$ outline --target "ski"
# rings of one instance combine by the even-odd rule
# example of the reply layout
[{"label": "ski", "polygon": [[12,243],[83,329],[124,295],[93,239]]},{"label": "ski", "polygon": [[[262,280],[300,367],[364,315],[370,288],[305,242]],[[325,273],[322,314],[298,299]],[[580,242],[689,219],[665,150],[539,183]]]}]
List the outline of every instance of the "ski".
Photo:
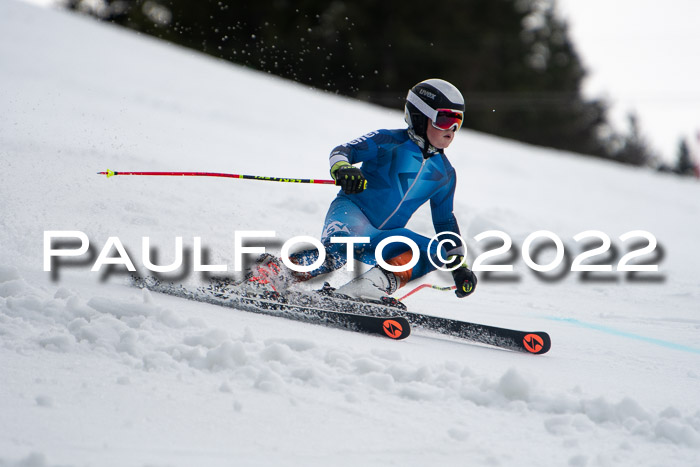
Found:
[{"label": "ski", "polygon": [[152,277],[142,278],[133,278],[133,284],[137,287],[182,298],[263,314],[388,337],[392,339],[403,339],[409,336],[412,330],[418,330],[425,334],[436,334],[513,351],[539,355],[548,352],[551,347],[551,337],[544,331],[524,331],[481,324],[408,311],[403,303],[396,300],[380,301],[357,299],[335,293],[329,288],[314,292],[287,290],[284,294],[255,292],[240,287],[240,283],[213,280],[205,287],[201,287],[193,291],[180,285],[163,283]]},{"label": "ski", "polygon": [[181,285],[160,282],[157,278],[150,277],[142,278],[133,276],[132,281],[133,286],[155,292],[195,301],[227,307],[260,314],[281,317],[288,319],[331,327],[387,337],[396,340],[404,339],[410,335],[411,327],[407,319],[399,315],[387,316],[360,314],[325,309],[314,306],[292,303],[277,294],[270,295],[228,290],[224,292],[219,288],[213,287],[206,289],[201,288],[194,290],[188,289]]},{"label": "ski", "polygon": [[474,342],[511,350],[525,352],[533,354],[543,354],[549,351],[551,347],[551,338],[546,332],[539,331],[535,332],[529,332],[480,324],[469,322],[414,313],[407,313],[405,316],[414,328],[447,335]]},{"label": "ski", "polygon": [[449,336],[468,341],[492,346],[505,349],[539,355],[548,352],[551,347],[551,339],[547,332],[539,331],[524,331],[498,327],[453,319],[440,317],[408,311],[403,303],[396,301],[383,302],[370,300],[360,300],[335,293],[330,289],[324,287],[320,293],[311,294],[295,292],[296,297],[290,296],[289,300],[310,305],[333,309],[344,312],[374,316],[401,316],[406,318],[414,330]]}]

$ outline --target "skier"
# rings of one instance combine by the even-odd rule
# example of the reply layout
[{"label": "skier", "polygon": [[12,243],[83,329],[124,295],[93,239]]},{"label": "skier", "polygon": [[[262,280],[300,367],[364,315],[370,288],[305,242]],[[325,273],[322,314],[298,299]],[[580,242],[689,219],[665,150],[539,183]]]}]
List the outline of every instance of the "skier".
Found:
[{"label": "skier", "polygon": [[[338,269],[346,264],[346,243],[330,243],[333,237],[369,237],[369,242],[354,244],[354,259],[370,264],[376,264],[376,248],[381,241],[389,237],[401,236],[414,241],[421,253],[413,267],[403,272],[393,272],[377,265],[339,288],[336,292],[354,297],[396,302],[389,296],[410,281],[415,280],[434,270],[439,265],[450,269],[456,285],[456,295],[461,298],[470,295],[476,287],[477,278],[464,261],[464,247],[458,236],[459,228],[453,212],[453,201],[456,183],[455,171],[443,152],[452,142],[463,121],[464,98],[456,87],[442,79],[429,79],[419,83],[409,90],[405,105],[405,118],[408,128],[374,131],[333,149],[329,158],[331,174],[341,189],[327,212],[321,240],[326,250],[326,259],[320,267],[308,273],[291,273],[295,280],[307,280]],[[405,227],[414,212],[429,200],[435,233],[450,236],[451,244],[434,241]],[[414,260],[412,248],[405,242],[391,242],[383,249],[382,256],[389,266],[405,266]],[[277,258],[265,254],[258,262],[257,270],[248,279],[265,281],[284,269]],[[315,263],[319,254],[317,250],[308,250],[290,255],[290,261],[305,266]]]}]

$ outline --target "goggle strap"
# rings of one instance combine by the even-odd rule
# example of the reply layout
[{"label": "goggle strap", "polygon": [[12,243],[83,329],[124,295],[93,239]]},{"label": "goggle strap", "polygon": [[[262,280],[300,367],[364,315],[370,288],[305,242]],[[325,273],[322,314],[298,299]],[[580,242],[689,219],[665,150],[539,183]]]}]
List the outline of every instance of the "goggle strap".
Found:
[{"label": "goggle strap", "polygon": [[422,113],[429,118],[434,122],[436,120],[438,112],[426,103],[417,95],[410,89],[406,100],[412,104]]}]

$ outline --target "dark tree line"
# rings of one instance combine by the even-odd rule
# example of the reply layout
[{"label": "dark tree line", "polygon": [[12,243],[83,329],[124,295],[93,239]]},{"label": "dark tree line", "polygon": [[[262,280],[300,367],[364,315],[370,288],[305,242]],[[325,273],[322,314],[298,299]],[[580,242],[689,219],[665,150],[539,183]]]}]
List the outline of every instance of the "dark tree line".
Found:
[{"label": "dark tree line", "polygon": [[[672,173],[683,176],[691,176],[696,178],[700,178],[700,166],[691,150],[687,140],[681,138],[679,141],[675,163],[672,165],[662,163],[657,167],[659,171]],[[697,135],[697,147],[700,148],[700,131]],[[695,154],[696,157],[700,154]]]},{"label": "dark tree line", "polygon": [[465,127],[529,143],[603,157],[637,165],[649,163],[652,157],[633,127],[627,136],[616,134],[608,124],[606,103],[584,98],[580,90],[586,72],[568,34],[567,25],[555,15],[551,0],[444,0],[437,2],[407,0],[301,1],[279,0],[235,1],[211,0],[104,0],[100,3],[83,0],[65,0],[67,8],[86,11],[99,18],[228,60],[329,91],[393,108],[401,108],[407,91],[416,82],[431,77],[440,77],[452,82],[463,91],[466,99]]}]

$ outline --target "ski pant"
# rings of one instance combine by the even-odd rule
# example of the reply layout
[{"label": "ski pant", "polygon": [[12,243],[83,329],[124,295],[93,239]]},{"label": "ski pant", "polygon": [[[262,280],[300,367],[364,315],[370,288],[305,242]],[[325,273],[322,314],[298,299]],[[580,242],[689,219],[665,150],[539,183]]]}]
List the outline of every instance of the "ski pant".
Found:
[{"label": "ski pant", "polygon": [[[326,216],[321,241],[326,249],[326,260],[320,267],[306,274],[308,279],[337,270],[347,263],[347,245],[343,243],[331,243],[331,237],[369,237],[369,243],[355,243],[354,248],[354,259],[370,265],[377,264],[375,255],[378,244],[384,239],[394,236],[400,236],[408,238],[417,245],[420,252],[420,256],[417,263],[408,274],[408,280],[414,280],[436,269],[430,260],[429,256],[435,264],[443,264],[438,255],[438,242],[409,230],[404,228],[381,230],[374,227],[359,207],[346,197],[338,197],[331,204]],[[392,259],[411,251],[411,247],[403,242],[392,242],[385,246],[381,254],[384,261],[391,264]],[[318,259],[319,255],[318,251],[314,249],[291,254],[290,258],[294,263],[305,266],[312,264]],[[440,247],[442,258],[446,258],[447,254],[444,248]]]}]

